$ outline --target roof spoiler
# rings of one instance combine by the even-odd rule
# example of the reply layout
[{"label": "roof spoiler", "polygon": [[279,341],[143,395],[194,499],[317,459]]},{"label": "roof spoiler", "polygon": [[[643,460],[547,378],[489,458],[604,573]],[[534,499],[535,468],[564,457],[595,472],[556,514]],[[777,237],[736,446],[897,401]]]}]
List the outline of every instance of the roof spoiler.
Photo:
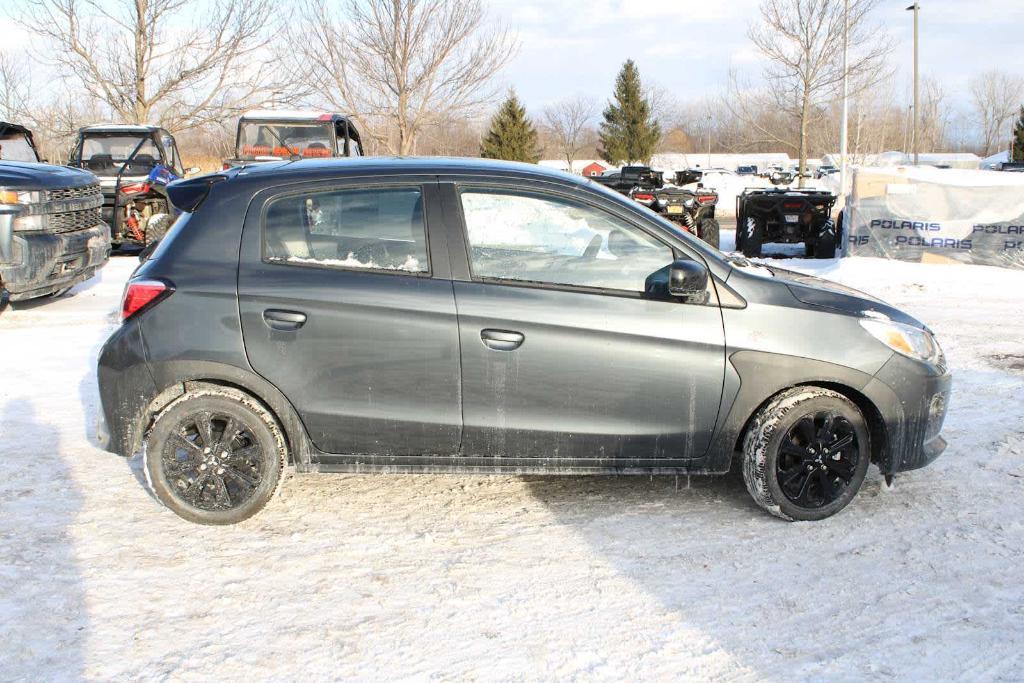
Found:
[{"label": "roof spoiler", "polygon": [[172,204],[181,211],[187,213],[192,213],[205,201],[213,185],[228,179],[228,175],[220,174],[211,174],[192,178],[173,181],[166,188],[168,197]]}]

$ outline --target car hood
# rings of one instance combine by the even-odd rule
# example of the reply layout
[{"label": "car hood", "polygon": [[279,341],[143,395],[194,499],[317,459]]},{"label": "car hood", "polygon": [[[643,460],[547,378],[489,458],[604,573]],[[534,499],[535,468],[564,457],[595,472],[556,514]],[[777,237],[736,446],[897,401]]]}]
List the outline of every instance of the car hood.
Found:
[{"label": "car hood", "polygon": [[89,185],[97,182],[96,177],[88,171],[68,167],[37,163],[2,161],[0,165],[0,185],[13,189],[31,190],[74,187]]},{"label": "car hood", "polygon": [[853,288],[821,278],[765,264],[739,258],[729,259],[731,266],[750,275],[765,279],[780,287],[785,287],[796,300],[805,305],[832,310],[852,315],[902,323],[923,329],[927,329],[925,325],[913,317],[877,298]]},{"label": "car hood", "polygon": [[911,316],[883,301],[868,294],[847,286],[821,278],[770,266],[776,280],[787,287],[796,299],[805,304],[870,318],[885,319],[925,329],[925,325]]}]

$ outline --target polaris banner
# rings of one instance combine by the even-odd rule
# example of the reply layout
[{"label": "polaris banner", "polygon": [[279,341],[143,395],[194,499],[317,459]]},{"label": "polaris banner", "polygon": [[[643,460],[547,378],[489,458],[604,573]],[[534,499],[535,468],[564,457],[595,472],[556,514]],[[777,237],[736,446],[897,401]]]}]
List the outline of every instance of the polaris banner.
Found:
[{"label": "polaris banner", "polygon": [[946,261],[1024,269],[1024,175],[1008,173],[915,168],[873,169],[862,168],[855,171],[848,223],[845,227],[849,255],[881,257],[912,261],[939,262]]}]

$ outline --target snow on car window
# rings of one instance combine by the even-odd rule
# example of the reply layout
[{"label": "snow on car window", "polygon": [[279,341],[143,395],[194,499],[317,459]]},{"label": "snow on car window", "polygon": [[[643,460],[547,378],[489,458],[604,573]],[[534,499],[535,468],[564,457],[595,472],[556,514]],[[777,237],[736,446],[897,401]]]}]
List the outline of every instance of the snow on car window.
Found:
[{"label": "snow on car window", "polygon": [[647,291],[650,277],[672,262],[672,251],[630,224],[591,206],[557,197],[507,191],[475,190],[461,192],[474,274],[480,277],[635,291]]},{"label": "snow on car window", "polygon": [[279,263],[311,264],[329,267],[415,272],[428,272],[428,263],[421,194],[419,188],[375,188],[330,191],[288,196],[272,201],[267,210],[264,233],[264,252],[268,261]]}]

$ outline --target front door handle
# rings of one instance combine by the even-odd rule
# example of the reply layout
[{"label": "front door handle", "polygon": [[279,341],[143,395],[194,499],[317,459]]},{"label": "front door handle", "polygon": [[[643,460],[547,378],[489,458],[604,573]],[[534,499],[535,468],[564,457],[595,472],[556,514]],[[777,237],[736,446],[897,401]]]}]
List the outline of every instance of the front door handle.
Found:
[{"label": "front door handle", "polygon": [[483,329],[480,334],[483,343],[489,348],[501,351],[509,351],[514,350],[521,346],[525,338],[522,333],[511,331],[491,329]]},{"label": "front door handle", "polygon": [[266,309],[263,314],[264,322],[272,329],[282,331],[292,331],[297,330],[305,324],[307,318],[306,314],[296,311],[273,309]]}]

